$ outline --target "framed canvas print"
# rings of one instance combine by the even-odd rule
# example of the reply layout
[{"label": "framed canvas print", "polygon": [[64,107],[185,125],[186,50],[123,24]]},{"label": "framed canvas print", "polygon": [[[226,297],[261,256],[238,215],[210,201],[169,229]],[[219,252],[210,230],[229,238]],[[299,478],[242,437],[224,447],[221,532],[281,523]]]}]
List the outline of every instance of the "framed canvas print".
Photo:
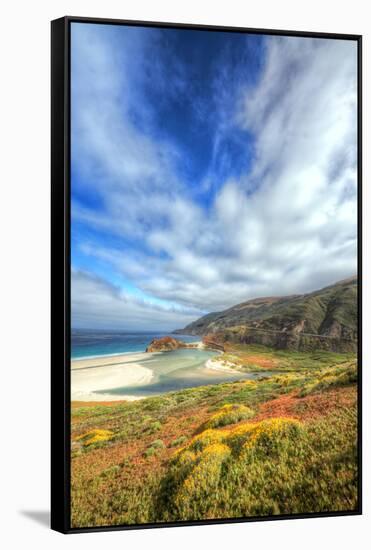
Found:
[{"label": "framed canvas print", "polygon": [[64,17],[52,22],[52,529],[67,532],[361,514],[361,36]]}]

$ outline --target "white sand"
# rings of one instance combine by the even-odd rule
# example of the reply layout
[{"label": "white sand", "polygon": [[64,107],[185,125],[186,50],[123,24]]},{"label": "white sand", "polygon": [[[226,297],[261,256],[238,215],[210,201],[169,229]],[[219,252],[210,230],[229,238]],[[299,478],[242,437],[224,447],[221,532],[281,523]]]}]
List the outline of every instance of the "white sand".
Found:
[{"label": "white sand", "polygon": [[80,359],[76,359],[71,361],[71,369],[74,370],[85,368],[100,367],[104,366],[130,363],[133,361],[138,362],[141,360],[149,358],[154,354],[151,353],[140,352],[136,353],[127,353],[115,355],[95,357],[89,358]]},{"label": "white sand", "polygon": [[207,360],[205,366],[206,368],[217,371],[240,373],[240,371],[236,370],[234,364],[228,361],[215,359],[216,358],[212,358]]},{"label": "white sand", "polygon": [[134,386],[143,385],[149,383],[153,377],[153,373],[151,369],[147,368],[136,362],[139,359],[150,356],[150,354],[139,353],[141,354],[128,354],[87,359],[77,360],[71,362],[71,399],[81,401],[102,401],[131,400],[138,399],[137,397],[120,395],[107,393],[94,393],[99,391],[112,389],[125,386]]},{"label": "white sand", "polygon": [[205,344],[201,341],[197,342],[196,343],[196,347],[201,350],[207,349],[206,348]]}]

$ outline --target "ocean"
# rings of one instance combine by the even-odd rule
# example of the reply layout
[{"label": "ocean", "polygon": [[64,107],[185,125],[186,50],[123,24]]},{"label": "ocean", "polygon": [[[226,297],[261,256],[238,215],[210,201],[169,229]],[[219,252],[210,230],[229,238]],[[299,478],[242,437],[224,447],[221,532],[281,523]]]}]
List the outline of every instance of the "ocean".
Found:
[{"label": "ocean", "polygon": [[198,336],[182,335],[173,335],[169,333],[164,333],[150,332],[144,333],[113,331],[78,329],[71,330],[71,359],[79,359],[126,353],[139,352],[144,352],[146,348],[153,339],[165,336],[172,336],[187,342],[193,342],[198,341],[202,338]]},{"label": "ocean", "polygon": [[[188,348],[175,350],[170,352],[157,354],[149,354],[140,358],[140,365],[152,372],[152,377],[149,382],[126,386],[117,384],[113,388],[111,383],[107,381],[107,387],[103,389],[88,390],[96,394],[119,396],[147,397],[187,388],[233,381],[244,379],[254,379],[265,375],[258,373],[247,373],[206,368],[208,360],[221,353],[213,350]],[[71,359],[78,359],[117,355],[127,353],[144,352],[152,339],[172,335],[168,333],[133,333],[114,331],[80,330],[72,330],[71,349]],[[79,371],[74,371],[76,376],[87,376],[87,389],[90,384],[91,368],[87,367]],[[178,339],[188,342],[200,341],[200,337],[187,335],[177,335]],[[138,364],[135,358],[130,359],[125,365],[118,364],[117,372],[122,371],[132,363]],[[112,360],[109,364],[103,366],[112,367]]]}]

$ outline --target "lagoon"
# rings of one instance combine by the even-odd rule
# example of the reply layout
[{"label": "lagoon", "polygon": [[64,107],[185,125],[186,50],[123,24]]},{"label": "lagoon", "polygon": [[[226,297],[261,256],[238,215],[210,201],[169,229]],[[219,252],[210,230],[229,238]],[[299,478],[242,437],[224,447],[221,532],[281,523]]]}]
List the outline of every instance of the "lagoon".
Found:
[{"label": "lagoon", "polygon": [[161,394],[172,391],[199,386],[260,377],[255,373],[242,373],[231,369],[219,370],[208,368],[207,362],[218,355],[217,351],[197,349],[181,349],[167,352],[126,354],[119,356],[106,356],[89,360],[72,361],[72,399],[84,401],[134,400]]}]

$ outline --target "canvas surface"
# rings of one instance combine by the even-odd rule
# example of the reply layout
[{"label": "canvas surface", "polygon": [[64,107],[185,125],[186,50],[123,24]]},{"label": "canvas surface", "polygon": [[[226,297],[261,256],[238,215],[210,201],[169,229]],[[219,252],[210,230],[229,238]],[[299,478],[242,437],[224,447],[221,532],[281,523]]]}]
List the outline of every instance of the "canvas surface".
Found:
[{"label": "canvas surface", "polygon": [[358,507],[357,404],[358,285],[357,276],[357,43],[353,40],[80,23],[71,23],[71,399],[71,503],[73,528],[283,515],[356,511]]}]

